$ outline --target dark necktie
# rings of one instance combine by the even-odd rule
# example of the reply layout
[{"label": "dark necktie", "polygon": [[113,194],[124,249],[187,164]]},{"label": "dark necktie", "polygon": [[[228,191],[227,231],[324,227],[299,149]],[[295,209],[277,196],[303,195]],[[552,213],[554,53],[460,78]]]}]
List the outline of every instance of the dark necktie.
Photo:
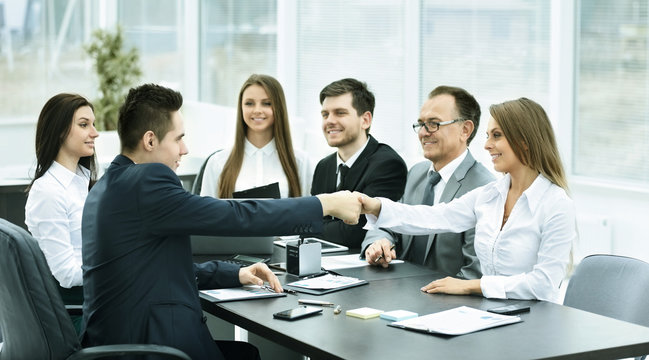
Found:
[{"label": "dark necktie", "polygon": [[[429,235],[418,235],[413,237],[409,252],[407,257],[409,261],[419,264],[424,264],[425,259],[427,258],[426,250],[429,239]],[[434,205],[434,186],[442,179],[437,171],[431,171],[428,175],[428,182],[425,189],[422,204],[427,205]]]},{"label": "dark necktie", "polygon": [[336,191],[339,191],[343,189],[344,183],[345,178],[348,171],[349,171],[349,167],[348,166],[341,163],[338,167],[338,170],[340,174],[340,181],[337,187],[336,186]]}]

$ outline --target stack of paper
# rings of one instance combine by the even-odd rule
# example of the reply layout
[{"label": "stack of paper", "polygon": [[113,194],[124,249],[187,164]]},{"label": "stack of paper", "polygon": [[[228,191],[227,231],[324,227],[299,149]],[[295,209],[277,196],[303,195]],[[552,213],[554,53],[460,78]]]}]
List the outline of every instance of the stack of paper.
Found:
[{"label": "stack of paper", "polygon": [[412,318],[418,317],[418,314],[414,312],[403,310],[395,310],[391,311],[385,312],[380,315],[381,318],[384,319],[392,321],[400,321]]},{"label": "stack of paper", "polygon": [[346,315],[363,319],[369,319],[374,318],[379,316],[383,311],[367,307],[363,307],[361,308],[354,309],[348,310],[346,311]]},{"label": "stack of paper", "polygon": [[457,308],[392,323],[387,325],[421,332],[451,335],[461,335],[489,328],[515,323],[522,321],[518,316],[501,315],[480,310],[464,306]]}]

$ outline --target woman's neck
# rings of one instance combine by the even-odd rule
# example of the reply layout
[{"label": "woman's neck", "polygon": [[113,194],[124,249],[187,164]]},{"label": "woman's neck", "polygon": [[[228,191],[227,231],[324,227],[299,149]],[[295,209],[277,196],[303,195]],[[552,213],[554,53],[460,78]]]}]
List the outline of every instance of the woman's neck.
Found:
[{"label": "woman's neck", "polygon": [[70,156],[66,154],[61,151],[60,150],[55,159],[55,161],[74,173],[76,173],[80,157]]},{"label": "woman's neck", "polygon": [[273,136],[272,132],[265,132],[261,133],[257,132],[252,132],[250,130],[246,136],[247,140],[256,147],[260,149],[267,145],[273,138]]},{"label": "woman's neck", "polygon": [[538,176],[539,173],[535,170],[527,166],[522,166],[521,168],[516,170],[517,171],[510,172],[511,183],[510,184],[510,191],[517,194],[521,194],[528,188],[529,188],[534,181]]}]

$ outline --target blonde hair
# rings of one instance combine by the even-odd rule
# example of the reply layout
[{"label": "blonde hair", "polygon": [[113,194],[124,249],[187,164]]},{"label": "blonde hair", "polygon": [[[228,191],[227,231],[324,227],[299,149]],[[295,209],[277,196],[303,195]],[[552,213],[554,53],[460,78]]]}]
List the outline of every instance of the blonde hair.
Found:
[{"label": "blonde hair", "polygon": [[237,120],[234,145],[221,173],[217,187],[218,198],[230,198],[235,189],[235,185],[243,163],[245,139],[248,128],[243,118],[242,107],[243,92],[251,85],[259,85],[265,90],[270,99],[273,112],[274,120],[272,127],[275,144],[283,170],[287,178],[289,189],[289,197],[301,197],[301,190],[296,161],[293,149],[285,98],[281,84],[271,76],[259,74],[253,74],[243,83],[238,97],[237,112]]},{"label": "blonde hair", "polygon": [[551,124],[545,111],[538,103],[526,98],[522,98],[498,104],[491,105],[489,109],[491,115],[501,128],[515,154],[521,163],[535,170],[543,175],[556,185],[568,191],[568,185]]}]

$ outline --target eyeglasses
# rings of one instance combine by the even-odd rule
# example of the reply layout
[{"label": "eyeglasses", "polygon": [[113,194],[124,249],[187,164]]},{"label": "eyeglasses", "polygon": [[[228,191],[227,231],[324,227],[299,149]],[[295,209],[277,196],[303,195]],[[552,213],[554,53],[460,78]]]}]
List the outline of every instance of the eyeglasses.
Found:
[{"label": "eyeglasses", "polygon": [[427,121],[425,122],[418,122],[412,125],[413,130],[417,133],[420,131],[423,126],[425,128],[427,132],[432,133],[438,131],[440,126],[452,124],[461,121],[465,120],[466,119],[459,118],[454,120],[442,122]]}]

